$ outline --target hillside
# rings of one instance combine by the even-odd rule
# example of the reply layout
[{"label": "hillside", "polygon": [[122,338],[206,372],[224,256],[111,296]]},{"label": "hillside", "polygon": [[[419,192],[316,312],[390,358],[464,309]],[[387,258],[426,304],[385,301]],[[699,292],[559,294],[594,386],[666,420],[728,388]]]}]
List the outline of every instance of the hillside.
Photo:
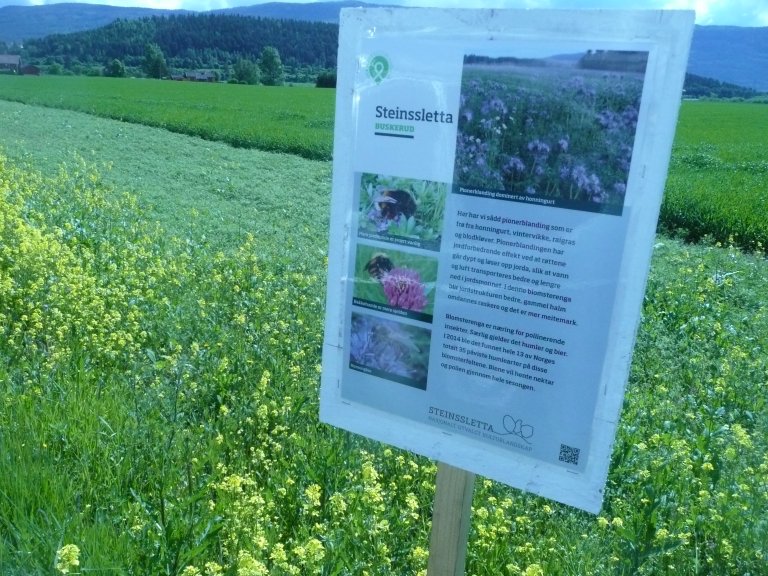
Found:
[{"label": "hillside", "polygon": [[40,38],[53,34],[62,34],[95,29],[106,25],[118,19],[128,20],[152,16],[162,16],[174,14],[189,14],[184,10],[164,10],[145,8],[117,7],[104,5],[90,4],[62,3],[56,4],[33,6],[0,6],[0,50],[3,42],[7,44],[17,43],[34,38]]},{"label": "hillside", "polygon": [[[166,16],[196,13],[188,10],[164,10],[145,8],[133,8],[91,4],[62,3],[36,6],[0,6],[0,51],[3,43],[11,44],[55,34],[64,34],[95,29],[109,24],[117,19],[130,20],[154,16]],[[346,7],[371,6],[377,5],[354,0],[342,0],[337,2],[293,3],[273,2],[250,6],[213,10],[209,13],[231,15],[239,15],[263,18],[290,19],[318,22],[338,23],[340,9]]]},{"label": "hillside", "polygon": [[154,44],[160,48],[170,69],[226,69],[242,58],[256,61],[264,47],[271,46],[277,48],[284,64],[294,67],[313,67],[317,69],[331,69],[335,67],[337,49],[338,25],[328,23],[258,18],[243,16],[202,13],[116,21],[102,28],[63,35],[57,34],[27,41],[22,52],[23,61],[32,64],[43,65],[52,59],[64,68],[75,71],[82,68],[100,68],[114,59],[120,59],[127,67],[140,68],[144,59],[147,45]]},{"label": "hillside", "polygon": [[702,26],[695,26],[688,67],[688,73],[716,79],[725,82],[751,88],[763,92],[768,92],[768,27]]},{"label": "hillside", "polygon": [[744,99],[748,100],[760,96],[760,92],[752,88],[747,88],[742,86],[689,73],[685,75],[684,90],[684,97],[689,99],[708,98],[731,99]]}]

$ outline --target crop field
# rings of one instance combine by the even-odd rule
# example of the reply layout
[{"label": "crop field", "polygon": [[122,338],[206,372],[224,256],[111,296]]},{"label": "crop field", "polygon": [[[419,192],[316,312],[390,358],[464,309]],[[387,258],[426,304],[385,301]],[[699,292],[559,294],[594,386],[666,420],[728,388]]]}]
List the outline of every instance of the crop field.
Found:
[{"label": "crop field", "polygon": [[[0,573],[4,576],[71,574],[207,576],[413,576],[425,574],[436,464],[318,423],[318,399],[331,171],[329,162],[242,148],[76,112],[0,101]],[[467,567],[468,576],[765,575],[768,560],[768,364],[768,263],[763,252],[716,239],[693,245],[663,233],[657,239],[638,338],[602,512],[597,517],[479,478],[475,488]],[[692,120],[705,103],[685,103],[675,154],[706,147],[721,162],[739,162],[738,147],[755,151],[743,161],[760,162],[761,140],[746,126],[730,134]],[[396,262],[428,279],[433,272],[429,261]],[[701,170],[725,190],[731,173]],[[371,292],[364,297],[384,301],[386,293]],[[680,163],[675,158],[670,179],[678,178]]]},{"label": "crop field", "polygon": [[0,98],[42,106],[79,111],[119,120],[163,128],[175,132],[228,143],[234,146],[295,154],[312,159],[331,159],[335,91],[302,87],[273,87],[125,78],[54,76],[31,77],[2,75],[0,79]]},{"label": "crop field", "polygon": [[730,239],[748,250],[768,250],[768,144],[768,106],[761,104],[713,102],[684,102],[682,110],[660,219],[663,229],[691,241],[697,241],[707,237],[724,242]]},{"label": "crop field", "polygon": [[226,249],[239,245],[249,232],[264,238],[287,238],[296,243],[314,243],[318,250],[317,227],[327,226],[328,191],[331,171],[329,162],[310,161],[294,155],[266,153],[251,149],[234,148],[222,143],[193,138],[142,125],[113,121],[86,114],[0,101],[0,143],[7,155],[22,163],[29,163],[48,176],[56,176],[61,166],[79,165],[81,159],[98,168],[105,183],[124,192],[140,195],[147,218],[157,222],[172,235],[183,235],[193,231],[215,249]]}]

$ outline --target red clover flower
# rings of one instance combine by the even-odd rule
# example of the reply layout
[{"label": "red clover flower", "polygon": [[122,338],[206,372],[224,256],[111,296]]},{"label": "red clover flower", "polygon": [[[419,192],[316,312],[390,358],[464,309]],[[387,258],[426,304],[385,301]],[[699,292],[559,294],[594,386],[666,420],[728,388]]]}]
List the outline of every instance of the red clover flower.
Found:
[{"label": "red clover flower", "polygon": [[417,271],[406,268],[396,267],[391,270],[382,277],[381,282],[389,305],[400,308],[420,312],[427,306],[427,299],[425,293],[425,288]]}]

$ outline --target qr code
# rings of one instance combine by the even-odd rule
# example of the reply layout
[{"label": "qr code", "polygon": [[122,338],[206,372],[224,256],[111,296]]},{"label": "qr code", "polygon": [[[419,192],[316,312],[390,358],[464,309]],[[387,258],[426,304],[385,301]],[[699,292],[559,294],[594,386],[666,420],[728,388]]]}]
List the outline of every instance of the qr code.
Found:
[{"label": "qr code", "polygon": [[569,446],[562,443],[560,447],[559,457],[559,461],[564,462],[569,464],[578,465],[579,458],[580,454],[580,449],[575,447]]}]

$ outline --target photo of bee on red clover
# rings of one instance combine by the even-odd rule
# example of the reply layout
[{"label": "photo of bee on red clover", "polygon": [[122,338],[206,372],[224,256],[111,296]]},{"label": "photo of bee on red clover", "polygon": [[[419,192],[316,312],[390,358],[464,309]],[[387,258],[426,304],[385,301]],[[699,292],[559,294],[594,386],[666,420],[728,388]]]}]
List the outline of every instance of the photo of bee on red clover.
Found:
[{"label": "photo of bee on red clover", "polygon": [[359,237],[384,241],[431,250],[439,251],[448,184],[430,181],[363,173],[360,177],[358,232]]},{"label": "photo of bee on red clover", "polygon": [[353,294],[353,303],[360,306],[386,311],[393,309],[405,311],[404,316],[431,323],[434,306],[435,287],[437,276],[438,263],[435,257],[389,249],[383,251],[381,248],[359,244],[357,248],[355,260],[355,280]]}]

